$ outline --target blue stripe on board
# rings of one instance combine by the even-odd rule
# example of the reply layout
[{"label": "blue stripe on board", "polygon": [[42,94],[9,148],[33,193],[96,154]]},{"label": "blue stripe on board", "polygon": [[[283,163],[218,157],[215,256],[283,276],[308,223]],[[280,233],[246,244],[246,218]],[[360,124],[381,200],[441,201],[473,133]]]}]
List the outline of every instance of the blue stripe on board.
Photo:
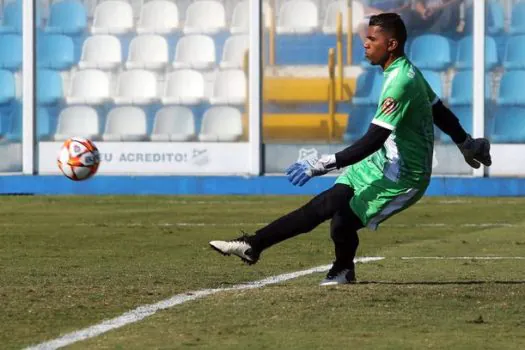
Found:
[{"label": "blue stripe on board", "polygon": [[[207,176],[203,177],[183,176],[99,176],[84,182],[74,182],[62,176],[32,176],[14,175],[12,176],[0,176],[0,194],[40,194],[45,195],[102,194],[113,195],[122,194],[131,195],[135,194],[180,195],[200,194],[205,195],[311,195],[319,193],[333,184],[335,177],[327,177],[314,179],[302,188],[292,186],[284,176],[238,177]],[[525,196],[525,178],[474,178],[434,177],[428,189],[426,194],[430,196]]]}]

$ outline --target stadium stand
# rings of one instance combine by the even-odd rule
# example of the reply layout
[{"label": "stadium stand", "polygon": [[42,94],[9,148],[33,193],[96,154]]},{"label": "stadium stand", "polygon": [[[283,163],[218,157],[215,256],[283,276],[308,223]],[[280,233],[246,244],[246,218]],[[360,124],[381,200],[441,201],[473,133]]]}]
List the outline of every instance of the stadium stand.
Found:
[{"label": "stadium stand", "polygon": [[[113,140],[129,140],[127,131],[120,131],[119,117],[111,117],[117,122],[108,124],[109,113],[141,110],[145,116],[131,134],[142,140],[167,141],[199,140],[229,141],[243,139],[246,134],[246,75],[244,71],[244,55],[249,46],[249,0],[56,0],[39,2],[37,9],[38,111],[38,117],[45,120],[41,138],[51,137],[58,140],[74,133],[100,139],[105,135],[116,135]],[[336,46],[336,17],[342,11],[343,25],[349,20],[345,1],[319,0],[264,1],[264,62],[268,69],[264,84],[264,104],[263,134],[266,142],[327,140],[326,122],[329,79],[327,73],[328,49]],[[485,54],[487,77],[486,82],[487,130],[499,142],[525,142],[525,132],[508,126],[525,118],[525,101],[520,95],[519,81],[525,79],[525,2],[510,0],[487,0]],[[441,98],[453,108],[470,131],[472,127],[472,6],[466,6],[464,31],[452,33],[426,33],[413,35],[407,46],[407,54],[422,71]],[[352,17],[354,33],[349,39],[343,27],[343,60],[346,64],[342,92],[336,91],[335,141],[350,142],[363,133],[375,110],[382,83],[382,74],[364,61],[362,41],[355,31],[362,9],[355,7]],[[17,135],[15,119],[20,118],[18,85],[21,74],[22,54],[21,32],[22,28],[21,0],[5,0],[0,31],[0,112],[2,134]],[[224,123],[217,123],[218,118],[235,109],[230,126],[242,128],[230,134],[224,132]],[[270,40],[274,37],[274,57],[269,57]],[[350,54],[347,58],[347,44],[351,44]],[[74,122],[82,127],[73,129]],[[291,131],[294,126],[301,132]]]}]

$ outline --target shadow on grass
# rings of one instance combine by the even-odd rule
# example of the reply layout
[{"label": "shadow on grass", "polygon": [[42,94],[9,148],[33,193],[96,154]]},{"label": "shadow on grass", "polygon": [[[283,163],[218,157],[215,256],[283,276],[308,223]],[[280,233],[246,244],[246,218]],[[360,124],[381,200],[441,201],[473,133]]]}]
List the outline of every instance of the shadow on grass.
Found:
[{"label": "shadow on grass", "polygon": [[525,280],[470,280],[462,280],[460,281],[358,281],[354,284],[374,284],[397,285],[465,285],[488,284],[506,284],[510,285],[517,284],[525,284]]}]

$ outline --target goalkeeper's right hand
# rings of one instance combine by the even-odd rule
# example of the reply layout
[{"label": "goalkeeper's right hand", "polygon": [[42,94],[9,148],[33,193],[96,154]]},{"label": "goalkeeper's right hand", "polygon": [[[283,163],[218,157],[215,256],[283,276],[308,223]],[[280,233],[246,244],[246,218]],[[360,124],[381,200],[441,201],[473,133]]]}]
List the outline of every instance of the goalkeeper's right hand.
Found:
[{"label": "goalkeeper's right hand", "polygon": [[289,180],[293,185],[298,186],[303,186],[307,182],[313,177],[323,175],[331,171],[336,169],[336,160],[335,155],[325,155],[319,159],[315,158],[311,158],[296,162],[289,167],[286,171]]},{"label": "goalkeeper's right hand", "polygon": [[464,157],[466,162],[472,167],[476,169],[480,168],[480,163],[486,166],[490,166],[492,163],[490,152],[490,143],[487,139],[483,138],[479,138],[473,139],[468,133],[466,140],[462,143],[456,144]]}]

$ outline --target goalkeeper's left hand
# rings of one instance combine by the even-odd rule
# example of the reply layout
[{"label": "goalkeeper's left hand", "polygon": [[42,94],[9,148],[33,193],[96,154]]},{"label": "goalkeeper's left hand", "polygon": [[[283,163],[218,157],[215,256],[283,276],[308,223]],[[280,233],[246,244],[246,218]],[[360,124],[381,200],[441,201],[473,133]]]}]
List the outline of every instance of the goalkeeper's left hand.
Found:
[{"label": "goalkeeper's left hand", "polygon": [[490,166],[492,164],[490,152],[490,143],[487,139],[483,138],[478,138],[474,139],[468,134],[466,139],[463,143],[457,144],[458,147],[464,157],[466,162],[472,167],[476,169],[480,168],[480,163],[486,166]]},{"label": "goalkeeper's left hand", "polygon": [[313,177],[323,175],[331,171],[336,169],[336,160],[335,155],[325,155],[318,159],[316,158],[311,158],[304,160],[296,162],[289,167],[286,171],[287,176],[289,181],[294,185],[299,186],[303,186],[307,182]]}]

